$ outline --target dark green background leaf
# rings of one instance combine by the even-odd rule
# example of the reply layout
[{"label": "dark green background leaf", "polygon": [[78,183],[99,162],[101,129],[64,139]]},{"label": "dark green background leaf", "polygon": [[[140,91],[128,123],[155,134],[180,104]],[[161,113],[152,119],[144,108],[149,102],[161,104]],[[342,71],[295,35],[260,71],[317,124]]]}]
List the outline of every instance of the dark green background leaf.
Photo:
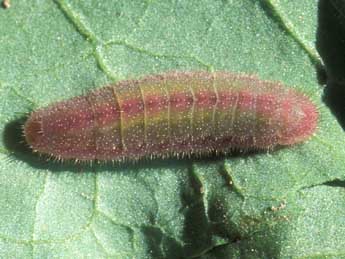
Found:
[{"label": "dark green background leaf", "polygon": [[[13,1],[10,9],[0,9],[0,115],[2,138],[0,144],[0,258],[168,258],[185,257],[226,258],[324,258],[345,258],[344,246],[345,216],[344,198],[345,162],[344,133],[334,118],[321,101],[321,91],[317,81],[316,67],[321,63],[314,46],[317,16],[317,2],[308,0],[205,0],[67,1]],[[264,79],[278,80],[308,93],[320,109],[320,120],[318,132],[309,142],[272,153],[233,157],[227,156],[198,160],[192,159],[143,161],[137,164],[108,165],[60,164],[34,156],[21,142],[20,131],[21,117],[35,108],[82,93],[99,86],[122,79],[131,78],[168,70],[225,70],[257,74]]]}]

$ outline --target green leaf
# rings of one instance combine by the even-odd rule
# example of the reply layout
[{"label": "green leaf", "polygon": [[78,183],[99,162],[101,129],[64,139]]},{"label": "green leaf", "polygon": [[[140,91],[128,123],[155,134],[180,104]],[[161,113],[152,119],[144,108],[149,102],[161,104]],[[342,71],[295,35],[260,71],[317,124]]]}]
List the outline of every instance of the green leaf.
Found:
[{"label": "green leaf", "polygon": [[[0,127],[2,134],[0,146],[0,258],[174,258],[189,257],[220,258],[345,258],[343,234],[345,230],[344,184],[345,180],[345,152],[343,131],[322,101],[316,71],[321,62],[314,46],[317,23],[317,2],[308,0],[295,1],[285,0],[194,0],[170,1],[166,0],[76,1],[12,1],[10,9],[0,9]],[[84,93],[88,90],[116,81],[169,70],[225,70],[259,75],[263,79],[278,80],[309,94],[320,110],[319,127],[316,134],[306,143],[274,152],[233,157],[223,156],[205,159],[163,160],[143,161],[136,163],[97,165],[50,162],[34,154],[22,143],[21,128],[25,114],[38,107]]]}]

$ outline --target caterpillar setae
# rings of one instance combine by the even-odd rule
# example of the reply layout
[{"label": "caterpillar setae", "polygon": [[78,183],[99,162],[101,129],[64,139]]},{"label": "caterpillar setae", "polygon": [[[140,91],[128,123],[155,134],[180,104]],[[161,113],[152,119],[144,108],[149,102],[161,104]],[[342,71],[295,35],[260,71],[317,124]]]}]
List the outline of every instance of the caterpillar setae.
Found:
[{"label": "caterpillar setae", "polygon": [[196,154],[201,155],[213,152],[228,152],[232,150],[263,150],[272,149],[278,146],[286,146],[305,141],[313,134],[317,126],[318,114],[316,106],[302,93],[284,86],[278,82],[260,80],[254,76],[224,72],[169,72],[161,74],[147,76],[137,80],[128,80],[94,90],[85,95],[58,102],[32,112],[24,126],[24,134],[27,142],[34,151],[50,155],[59,159],[94,160],[136,160],[143,157],[164,157]]}]

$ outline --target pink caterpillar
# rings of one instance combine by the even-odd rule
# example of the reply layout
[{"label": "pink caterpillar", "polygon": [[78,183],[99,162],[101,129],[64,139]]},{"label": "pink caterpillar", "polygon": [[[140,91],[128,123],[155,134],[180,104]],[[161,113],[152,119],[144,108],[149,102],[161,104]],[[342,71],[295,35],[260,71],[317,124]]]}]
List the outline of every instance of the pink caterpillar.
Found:
[{"label": "pink caterpillar", "polygon": [[92,91],[86,95],[59,102],[33,112],[25,123],[24,132],[27,143],[37,152],[48,154],[59,159],[96,160],[134,160],[144,157],[166,157],[174,155],[206,154],[212,152],[227,152],[235,149],[239,150],[270,149],[279,146],[290,145],[304,141],[310,137],[317,127],[318,113],[314,104],[304,95],[277,82],[263,81],[253,76],[223,72],[171,72],[145,77],[141,79],[124,81]]}]

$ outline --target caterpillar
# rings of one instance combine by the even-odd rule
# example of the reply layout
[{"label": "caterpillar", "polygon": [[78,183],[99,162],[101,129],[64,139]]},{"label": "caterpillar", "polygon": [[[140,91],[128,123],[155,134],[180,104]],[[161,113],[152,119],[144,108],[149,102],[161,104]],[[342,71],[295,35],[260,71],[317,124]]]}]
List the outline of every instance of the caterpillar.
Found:
[{"label": "caterpillar", "polygon": [[145,157],[162,157],[190,155],[192,154],[203,155],[211,152],[224,153],[234,150],[267,150],[282,146],[288,146],[305,141],[313,134],[317,126],[318,114],[316,106],[304,94],[285,86],[278,82],[260,80],[257,76],[224,72],[204,72],[200,71],[182,72],[175,71],[154,75],[150,75],[137,80],[127,80],[91,91],[85,95],[58,102],[32,112],[24,125],[24,134],[26,141],[34,151],[52,156],[58,159],[95,160],[135,160]]}]

